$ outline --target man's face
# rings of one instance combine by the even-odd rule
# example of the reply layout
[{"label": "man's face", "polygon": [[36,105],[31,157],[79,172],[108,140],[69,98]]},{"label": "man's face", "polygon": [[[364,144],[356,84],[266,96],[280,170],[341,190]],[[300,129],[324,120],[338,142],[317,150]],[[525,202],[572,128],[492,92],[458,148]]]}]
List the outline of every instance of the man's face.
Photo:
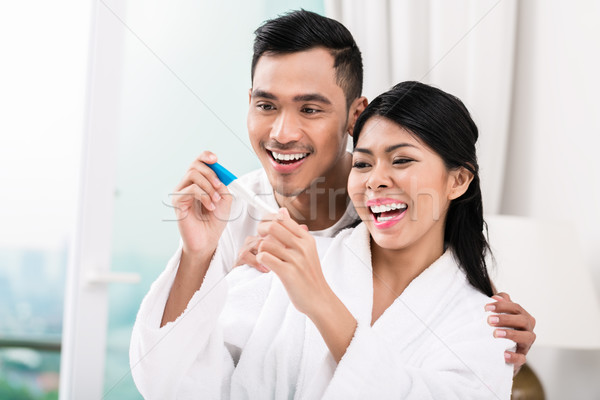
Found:
[{"label": "man's face", "polygon": [[336,84],[333,56],[322,47],[289,54],[262,55],[256,65],[252,88],[250,92],[250,103],[247,121],[248,130],[251,143],[262,164],[275,191],[284,196],[298,195],[308,188],[315,179],[322,177],[326,181],[335,182],[338,174],[347,172],[340,161],[345,156],[349,125],[349,115],[343,90]]}]

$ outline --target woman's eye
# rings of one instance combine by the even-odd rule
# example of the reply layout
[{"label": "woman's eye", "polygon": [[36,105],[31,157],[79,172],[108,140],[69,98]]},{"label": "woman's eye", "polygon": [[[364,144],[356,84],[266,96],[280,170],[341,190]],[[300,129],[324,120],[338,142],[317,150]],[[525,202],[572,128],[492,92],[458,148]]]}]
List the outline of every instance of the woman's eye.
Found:
[{"label": "woman's eye", "polygon": [[358,169],[360,169],[368,167],[369,165],[368,163],[359,161],[355,161],[357,162],[354,162],[352,167]]},{"label": "woman's eye", "polygon": [[393,164],[397,165],[406,164],[414,160],[406,158],[405,158],[401,158],[393,160]]}]

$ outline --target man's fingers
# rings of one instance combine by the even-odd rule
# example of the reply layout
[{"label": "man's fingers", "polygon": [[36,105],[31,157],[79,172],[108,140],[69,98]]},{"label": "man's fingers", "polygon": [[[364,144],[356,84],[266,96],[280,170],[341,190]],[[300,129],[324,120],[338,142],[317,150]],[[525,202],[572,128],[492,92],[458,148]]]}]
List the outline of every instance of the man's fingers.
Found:
[{"label": "man's fingers", "polygon": [[260,243],[261,239],[257,237],[251,236],[246,238],[242,249],[239,253],[234,267],[244,265],[248,265],[262,272],[268,272],[269,270],[262,265],[256,260],[256,256],[258,251],[258,244]]},{"label": "man's fingers", "polygon": [[206,165],[208,164],[212,164],[218,160],[212,152],[205,151],[197,158],[193,161],[181,182],[176,186],[175,191],[179,191],[193,183],[199,183],[194,180],[193,172],[196,172],[200,174],[208,181],[209,181],[215,190],[219,190],[223,185],[213,170]]},{"label": "man's fingers", "polygon": [[496,298],[498,299],[496,300],[503,301],[501,300],[511,301],[511,299],[509,295],[508,294],[504,292],[500,292],[491,297]]},{"label": "man's fingers", "polygon": [[514,329],[531,331],[529,324],[529,320],[526,316],[522,315],[500,314],[495,314],[488,316],[488,324],[497,327],[511,328]]},{"label": "man's fingers", "polygon": [[507,301],[498,301],[494,303],[490,303],[486,306],[486,310],[491,311],[497,313],[520,314],[529,314],[518,304],[513,302]]},{"label": "man's fingers", "polygon": [[516,352],[525,355],[527,354],[536,337],[535,333],[527,331],[522,331],[511,329],[496,329],[494,332],[494,336],[498,338],[506,338],[511,340],[517,343],[517,348]]},{"label": "man's fingers", "polygon": [[526,356],[524,355],[512,352],[506,351],[504,354],[505,359],[506,363],[513,364],[515,373],[519,370],[522,365],[525,364],[526,360]]},{"label": "man's fingers", "polygon": [[192,184],[182,189],[180,192],[173,194],[173,206],[181,205],[187,203],[191,199],[198,200],[207,210],[214,211],[216,207],[210,198],[210,196],[200,187],[196,184]]}]

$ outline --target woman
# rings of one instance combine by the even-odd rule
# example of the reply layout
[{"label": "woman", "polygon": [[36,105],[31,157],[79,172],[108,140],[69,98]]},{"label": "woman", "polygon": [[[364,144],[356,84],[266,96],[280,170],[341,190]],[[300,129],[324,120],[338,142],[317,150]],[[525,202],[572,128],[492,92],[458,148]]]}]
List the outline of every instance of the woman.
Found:
[{"label": "woman", "polygon": [[180,341],[184,337],[175,330],[196,331],[183,345],[190,349],[188,359],[180,361],[185,367],[184,378],[164,377],[168,390],[156,383],[157,390],[144,395],[149,397],[208,398],[320,398],[509,399],[512,380],[512,366],[505,363],[503,355],[513,342],[493,338],[484,307],[492,293],[484,259],[487,243],[483,234],[483,218],[475,147],[478,131],[463,104],[455,97],[418,82],[403,82],[375,99],[360,116],[354,130],[353,168],[348,181],[348,192],[364,223],[342,232],[332,242],[313,238],[282,209],[276,219],[260,223],[257,260],[274,273],[262,274],[250,268],[235,269],[224,282],[209,269],[203,285],[188,307],[187,318],[173,322],[174,335],[163,335],[160,340]]}]

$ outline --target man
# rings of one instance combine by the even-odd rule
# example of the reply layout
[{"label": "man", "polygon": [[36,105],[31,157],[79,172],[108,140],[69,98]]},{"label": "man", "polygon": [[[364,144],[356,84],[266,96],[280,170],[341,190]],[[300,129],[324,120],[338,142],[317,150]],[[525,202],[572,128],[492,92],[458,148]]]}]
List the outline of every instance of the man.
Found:
[{"label": "man", "polygon": [[[351,165],[351,155],[346,152],[346,145],[357,118],[367,105],[367,100],[362,95],[362,64],[360,52],[349,31],[338,22],[306,11],[298,11],[266,22],[256,32],[252,65],[252,87],[249,93],[248,131],[253,148],[264,167],[239,179],[242,183],[273,206],[287,208],[293,219],[302,224],[315,236],[333,236],[342,229],[356,223],[357,215],[347,198],[346,185]],[[193,163],[183,179],[176,188],[177,196],[173,199],[183,244],[142,304],[132,339],[131,361],[133,374],[140,391],[146,390],[156,397],[155,378],[159,373],[147,365],[161,363],[161,379],[168,383],[167,372],[174,378],[195,361],[193,352],[186,352],[184,343],[193,343],[193,331],[202,324],[189,315],[211,290],[204,282],[224,276],[233,265],[248,264],[263,272],[268,271],[256,262],[257,226],[262,216],[249,205],[233,201],[226,188],[207,165],[218,161],[212,153],[204,152]],[[488,305],[489,309],[500,314],[490,318],[490,325],[515,329],[496,329],[495,336],[509,338],[518,343],[517,353],[506,353],[506,360],[517,368],[524,363],[526,353],[535,339],[533,318],[505,294],[500,294],[497,302]],[[160,328],[175,320],[178,332],[166,339]],[[136,369],[137,362],[147,357],[145,364]]]}]

